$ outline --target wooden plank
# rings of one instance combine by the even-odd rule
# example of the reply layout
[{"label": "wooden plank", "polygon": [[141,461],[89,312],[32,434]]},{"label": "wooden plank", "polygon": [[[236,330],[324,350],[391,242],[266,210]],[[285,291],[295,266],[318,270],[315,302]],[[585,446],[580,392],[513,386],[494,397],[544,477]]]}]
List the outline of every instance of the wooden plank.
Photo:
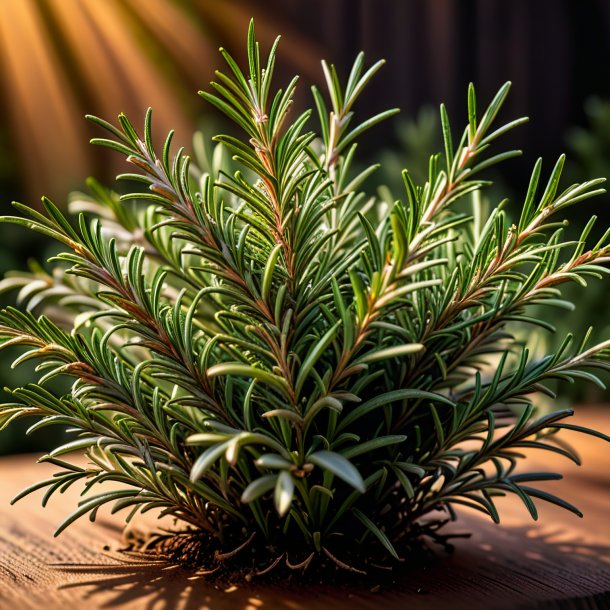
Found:
[{"label": "wooden plank", "polygon": [[[582,520],[558,508],[540,503],[540,523],[532,522],[519,502],[501,501],[502,526],[497,526],[466,510],[452,530],[474,532],[470,539],[456,542],[457,552],[417,571],[397,584],[378,591],[337,588],[332,583],[307,591],[255,584],[221,589],[192,572],[171,566],[122,562],[104,550],[120,548],[120,520],[103,512],[95,525],[81,519],[57,539],[52,537],[53,529],[78,501],[74,491],[54,500],[43,510],[33,497],[9,508],[8,502],[21,488],[47,475],[54,468],[44,464],[36,465],[32,455],[0,459],[0,610],[56,610],[110,608],[136,610],[187,610],[264,609],[317,610],[348,607],[352,610],[379,608],[453,610],[461,608],[610,608],[610,528],[608,514],[610,495],[610,448],[601,441],[571,434],[564,435],[579,448],[585,467],[581,469],[566,463],[556,466],[566,474],[566,480],[547,485],[578,505],[586,514]],[[585,409],[573,421],[610,432],[610,413]],[[556,467],[547,457],[532,456],[531,470]]]}]

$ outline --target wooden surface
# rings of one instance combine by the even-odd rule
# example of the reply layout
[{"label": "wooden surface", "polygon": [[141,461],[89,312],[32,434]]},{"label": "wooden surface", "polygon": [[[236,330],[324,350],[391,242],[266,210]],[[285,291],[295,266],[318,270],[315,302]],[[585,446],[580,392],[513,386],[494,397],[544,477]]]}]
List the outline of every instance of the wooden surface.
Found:
[{"label": "wooden surface", "polygon": [[[45,476],[53,467],[35,464],[35,455],[26,455],[0,459],[0,610],[85,610],[107,608],[138,610],[248,610],[285,608],[291,610],[362,609],[457,610],[461,608],[494,610],[502,608],[577,609],[610,608],[610,447],[596,439],[565,434],[579,449],[585,466],[541,462],[541,456],[532,456],[531,470],[547,467],[564,471],[567,480],[547,485],[549,490],[561,490],[562,495],[579,506],[586,513],[583,520],[539,501],[540,523],[531,522],[522,506],[509,500],[500,506],[504,522],[498,527],[466,509],[453,530],[474,532],[470,539],[458,541],[454,555],[440,557],[434,566],[415,572],[395,587],[373,591],[327,586],[305,593],[280,587],[255,585],[218,589],[197,574],[168,566],[125,563],[104,550],[119,548],[121,532],[118,519],[101,512],[95,525],[81,519],[57,539],[52,538],[54,528],[77,501],[73,493],[51,502],[45,510],[39,506],[39,495],[9,507],[9,499],[25,486]],[[596,410],[582,410],[572,422],[591,425],[610,434],[610,407]]]}]

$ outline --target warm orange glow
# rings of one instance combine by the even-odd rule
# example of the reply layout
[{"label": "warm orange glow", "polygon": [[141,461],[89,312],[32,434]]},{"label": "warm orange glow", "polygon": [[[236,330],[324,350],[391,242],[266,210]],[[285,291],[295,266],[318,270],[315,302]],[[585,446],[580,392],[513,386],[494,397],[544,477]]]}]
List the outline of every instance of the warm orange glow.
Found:
[{"label": "warm orange glow", "polygon": [[[259,32],[266,41],[283,31],[292,38],[292,45],[284,45],[284,55],[297,69],[309,77],[318,70],[318,52],[297,33],[286,31],[273,15],[260,16],[261,8],[238,0],[209,1],[149,0],[1,0],[0,5],[0,128],[9,132],[10,150],[0,151],[4,155],[17,155],[22,187],[31,205],[44,193],[56,198],[60,205],[70,189],[82,186],[85,177],[90,174],[105,178],[125,169],[124,161],[117,155],[89,146],[88,139],[102,134],[83,119],[90,112],[113,122],[119,112],[127,113],[136,125],[141,123],[147,106],[153,106],[155,140],[161,141],[170,129],[176,129],[175,143],[189,147],[197,119],[207,108],[196,95],[196,90],[206,87],[220,61],[217,48],[220,41],[227,45],[242,38],[250,16],[261,17]],[[1,204],[6,211],[8,200]]]},{"label": "warm orange glow", "polygon": [[73,127],[74,117],[79,114],[74,98],[68,94],[70,86],[33,0],[4,1],[0,6],[0,50],[3,62],[2,85],[3,104],[9,109],[10,127],[22,161],[23,173],[43,181],[52,190],[59,188],[63,166],[68,165],[75,174],[86,171],[88,150]]}]

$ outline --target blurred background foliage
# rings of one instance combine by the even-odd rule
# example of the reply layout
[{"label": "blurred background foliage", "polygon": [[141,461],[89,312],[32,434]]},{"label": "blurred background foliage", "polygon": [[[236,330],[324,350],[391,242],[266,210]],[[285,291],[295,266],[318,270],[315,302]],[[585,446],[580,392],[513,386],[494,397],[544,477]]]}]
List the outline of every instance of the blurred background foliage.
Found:
[{"label": "blurred background foliage", "polygon": [[[310,104],[308,84],[321,82],[320,58],[327,58],[344,73],[361,48],[370,62],[382,56],[389,61],[358,107],[366,115],[395,104],[403,109],[400,117],[379,127],[367,137],[361,152],[363,162],[380,161],[384,169],[370,180],[369,189],[387,200],[402,196],[400,170],[407,166],[417,180],[425,180],[428,154],[439,150],[438,104],[444,100],[455,125],[464,121],[467,82],[474,81],[483,104],[505,79],[514,81],[505,112],[510,117],[529,115],[533,120],[512,134],[512,144],[525,150],[523,157],[505,164],[487,198],[495,202],[507,197],[518,207],[536,157],[545,156],[547,170],[562,151],[568,151],[567,183],[610,174],[610,2],[604,0],[331,0],[82,0],[0,0],[0,212],[8,213],[10,201],[17,200],[36,206],[44,192],[63,208],[72,190],[82,189],[89,174],[116,188],[113,177],[125,169],[119,156],[88,144],[95,130],[83,117],[88,113],[112,120],[123,111],[137,123],[150,105],[154,109],[155,136],[160,142],[171,128],[176,130],[176,142],[189,148],[195,128],[211,134],[219,118],[195,93],[205,88],[221,61],[217,50],[220,43],[239,58],[245,54],[241,44],[250,16],[256,18],[258,35],[266,45],[282,33],[277,80],[282,84],[295,72],[302,76],[297,105]],[[580,334],[592,323],[597,336],[610,336],[609,287],[599,284],[583,293],[575,289],[569,296],[579,302],[578,314],[555,319],[560,334],[570,331]],[[24,232],[3,226],[0,238],[0,271],[26,268],[29,257],[45,260],[55,246]],[[27,440],[13,427],[0,437],[0,453],[44,448],[47,440],[43,434]],[[609,224],[608,195],[575,210],[571,229],[576,233],[594,212]],[[0,384],[27,382],[27,370],[9,371],[9,351],[1,353]],[[608,397],[579,386],[569,396],[576,401],[602,401]],[[14,302],[14,295],[3,295],[3,302]],[[552,346],[553,336],[540,338]]]}]

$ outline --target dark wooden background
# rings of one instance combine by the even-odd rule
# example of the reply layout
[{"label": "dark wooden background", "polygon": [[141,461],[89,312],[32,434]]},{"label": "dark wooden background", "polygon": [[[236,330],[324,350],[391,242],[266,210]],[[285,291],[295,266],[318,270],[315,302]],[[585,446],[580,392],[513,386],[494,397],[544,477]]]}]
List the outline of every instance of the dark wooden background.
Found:
[{"label": "dark wooden background", "polygon": [[[177,127],[180,141],[188,145],[188,132],[208,110],[194,92],[206,87],[214,69],[223,64],[216,50],[222,44],[241,56],[248,18],[255,16],[260,38],[267,44],[279,33],[284,35],[279,61],[285,76],[300,73],[305,84],[320,79],[319,60],[322,56],[338,65],[344,74],[357,52],[363,48],[371,61],[383,56],[389,62],[359,108],[369,111],[400,105],[405,116],[413,115],[421,105],[446,102],[457,124],[464,114],[467,82],[475,81],[483,104],[506,79],[515,83],[506,109],[506,116],[529,115],[533,121],[515,134],[513,142],[529,152],[524,161],[512,164],[519,176],[528,171],[537,155],[555,156],[563,150],[566,127],[585,122],[583,103],[591,95],[610,97],[610,1],[597,0],[221,0],[105,0],[102,4],[86,0],[6,0],[0,8],[0,45],[17,26],[18,7],[28,7],[40,29],[25,28],[21,35],[0,53],[0,194],[4,201],[25,196],[34,204],[42,191],[62,202],[69,187],[79,186],[86,170],[108,181],[117,172],[115,159],[85,145],[94,132],[75,133],[87,129],[81,115],[91,112],[112,120],[115,106],[137,120],[148,104],[155,108],[159,131]],[[61,88],[66,114],[73,118],[68,134],[61,135],[61,126],[49,105],[30,127],[22,123],[20,95],[10,77],[12,62],[23,59],[20,79],[33,79],[27,94],[44,100],[52,86]],[[36,166],[29,162],[46,148],[45,139],[36,147],[28,146],[25,129],[48,129],[49,139],[57,139],[56,148]],[[141,46],[159,76],[141,79],[142,64],[130,66],[123,49],[133,43]],[[94,29],[73,41],[66,34],[70,10]],[[370,149],[393,142],[394,130],[388,123],[366,138]],[[96,53],[108,56],[105,66],[116,78],[101,90],[90,84],[105,71],[96,68]],[[32,52],[42,39],[47,59],[53,59],[54,72],[37,76],[34,70],[43,60]],[[155,10],[168,24],[152,22]],[[57,174],[63,172],[68,176],[64,181]],[[81,142],[84,150],[72,150]],[[45,173],[46,164],[54,167]]]},{"label": "dark wooden background", "polygon": [[[363,49],[371,60],[382,56],[389,62],[377,79],[377,89],[369,91],[364,104],[373,110],[392,104],[399,105],[407,115],[413,115],[421,105],[445,103],[455,116],[461,117],[465,109],[465,91],[470,80],[476,84],[481,101],[488,100],[504,81],[511,80],[514,85],[507,106],[507,116],[528,115],[533,120],[514,137],[531,155],[558,155],[564,148],[563,138],[567,126],[584,121],[583,102],[592,95],[610,96],[610,2],[603,0],[310,0],[263,0],[257,6],[280,21],[287,21],[318,44],[328,57],[346,71],[358,49]],[[380,142],[392,136],[387,126],[377,136]]]}]

